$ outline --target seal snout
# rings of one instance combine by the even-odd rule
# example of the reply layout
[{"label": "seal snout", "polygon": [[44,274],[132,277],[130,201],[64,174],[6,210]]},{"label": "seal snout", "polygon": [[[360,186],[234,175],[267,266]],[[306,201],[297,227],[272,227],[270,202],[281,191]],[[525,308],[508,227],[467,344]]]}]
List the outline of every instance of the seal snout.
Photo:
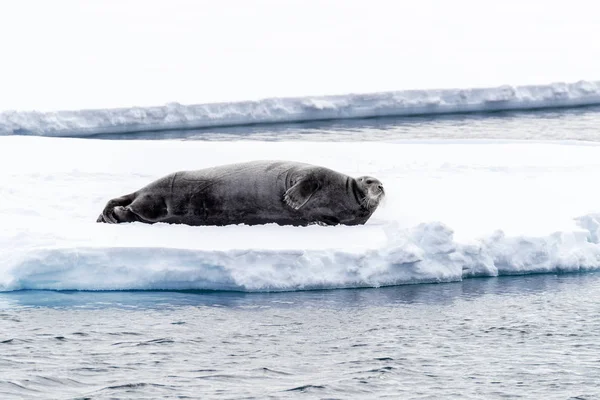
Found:
[{"label": "seal snout", "polygon": [[385,196],[385,192],[383,187],[384,186],[380,184],[375,187],[374,187],[369,190],[369,195],[373,198],[379,200]]},{"label": "seal snout", "polygon": [[365,196],[363,201],[363,205],[368,209],[375,209],[383,198],[385,197],[385,191],[382,182],[375,178],[368,176],[364,176],[357,179],[357,180],[363,191]]},{"label": "seal snout", "polygon": [[385,192],[382,184],[378,182],[378,184],[371,185],[368,190],[369,196],[375,199],[379,199],[379,198],[384,196]]}]

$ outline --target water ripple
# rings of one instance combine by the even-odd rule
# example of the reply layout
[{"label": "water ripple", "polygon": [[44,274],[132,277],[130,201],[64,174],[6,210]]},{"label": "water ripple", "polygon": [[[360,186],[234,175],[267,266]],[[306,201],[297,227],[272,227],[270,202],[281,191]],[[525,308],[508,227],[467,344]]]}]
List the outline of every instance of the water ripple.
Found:
[{"label": "water ripple", "polygon": [[[304,396],[323,398],[396,398],[411,399],[428,398],[463,399],[496,398],[592,399],[600,390],[600,358],[600,321],[597,317],[597,306],[600,302],[600,274],[578,274],[497,278],[492,286],[489,280],[472,280],[445,285],[426,285],[377,289],[245,295],[232,303],[226,300],[232,293],[187,293],[190,303],[224,304],[220,307],[166,305],[168,293],[114,293],[116,297],[132,296],[130,303],[152,304],[150,297],[161,298],[154,305],[136,308],[20,307],[4,308],[6,318],[0,326],[0,398],[44,399],[49,398],[125,398],[292,399]],[[94,295],[80,294],[95,302]],[[19,294],[3,294],[15,300]],[[407,301],[406,296],[420,301]],[[11,318],[18,315],[21,323]]]}]

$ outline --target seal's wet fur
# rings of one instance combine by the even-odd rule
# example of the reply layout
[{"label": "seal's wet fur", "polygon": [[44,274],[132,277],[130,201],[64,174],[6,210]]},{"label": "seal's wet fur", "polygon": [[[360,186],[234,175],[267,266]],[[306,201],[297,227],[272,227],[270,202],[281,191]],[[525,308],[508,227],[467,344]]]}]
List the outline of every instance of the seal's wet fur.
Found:
[{"label": "seal's wet fur", "polygon": [[157,180],[135,192],[110,200],[96,222],[117,223],[137,221],[147,223],[161,222],[194,225],[271,224],[303,226],[313,224],[336,225],[363,225],[372,215],[384,194],[382,183],[373,177],[354,178],[326,168],[303,163],[284,161],[254,161],[242,163],[226,165],[194,171],[184,171],[173,173]]}]

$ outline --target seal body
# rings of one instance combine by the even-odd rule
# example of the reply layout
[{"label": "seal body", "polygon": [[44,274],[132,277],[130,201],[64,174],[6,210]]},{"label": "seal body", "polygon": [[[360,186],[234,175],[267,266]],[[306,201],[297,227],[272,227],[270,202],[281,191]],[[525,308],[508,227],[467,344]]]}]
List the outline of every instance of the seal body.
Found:
[{"label": "seal body", "polygon": [[254,161],[215,167],[194,171],[182,171],[170,174],[153,182],[137,191],[109,201],[97,221],[110,223],[133,222],[155,223],[160,222],[193,225],[265,224],[294,225],[302,226],[312,224],[334,225],[338,224],[351,225],[363,224],[371,217],[384,193],[382,183],[371,177],[354,178],[326,168],[303,163],[283,161]]}]

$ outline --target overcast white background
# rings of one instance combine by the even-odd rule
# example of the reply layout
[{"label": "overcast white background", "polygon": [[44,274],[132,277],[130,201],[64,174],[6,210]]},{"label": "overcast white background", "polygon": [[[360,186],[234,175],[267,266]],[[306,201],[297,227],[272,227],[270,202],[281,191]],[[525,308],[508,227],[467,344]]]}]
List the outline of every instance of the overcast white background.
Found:
[{"label": "overcast white background", "polygon": [[295,96],[433,88],[490,86],[505,84],[529,84],[600,79],[600,6],[592,0],[553,1],[391,0],[166,0],[162,1],[124,0],[13,0],[0,2],[0,110],[51,110],[159,105],[169,102],[192,103],[254,99],[277,96]]}]

